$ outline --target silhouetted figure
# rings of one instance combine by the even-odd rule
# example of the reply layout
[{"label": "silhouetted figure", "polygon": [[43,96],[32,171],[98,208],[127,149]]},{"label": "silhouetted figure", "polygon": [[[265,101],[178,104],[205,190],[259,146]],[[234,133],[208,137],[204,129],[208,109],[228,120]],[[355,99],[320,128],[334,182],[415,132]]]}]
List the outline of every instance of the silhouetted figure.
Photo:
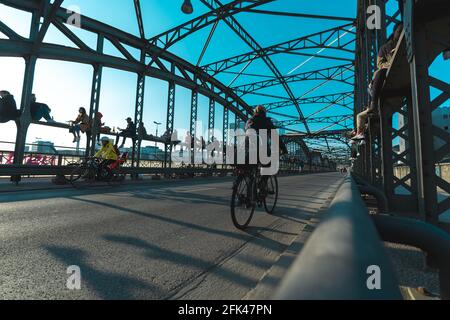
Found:
[{"label": "silhouetted figure", "polygon": [[122,143],[119,148],[123,148],[125,144],[127,138],[132,138],[133,140],[134,141],[136,137],[136,126],[130,117],[129,117],[125,120],[127,121],[127,125],[126,129],[122,129],[118,128],[119,131],[121,131],[117,137],[116,140],[116,145],[118,144],[120,137],[123,137]]},{"label": "silhouetted figure", "polygon": [[2,90],[4,91],[0,91],[0,123],[6,123],[12,120],[16,120],[17,121],[20,116],[20,112],[17,108],[17,106],[13,95],[11,95],[8,91]]},{"label": "silhouetted figure", "polygon": [[31,97],[30,109],[31,113],[31,117],[33,121],[39,121],[44,118],[47,122],[51,123],[55,122],[51,115],[50,116],[51,110],[47,104],[42,103],[38,103],[35,94],[32,94]]},{"label": "silhouetted figure", "polygon": [[75,120],[71,122],[73,126],[68,130],[73,134],[74,138],[73,142],[79,142],[80,140],[80,132],[85,133],[86,133],[91,130],[90,129],[91,125],[90,124],[90,120],[89,116],[88,116],[85,108],[81,107],[79,110],[79,114]]}]

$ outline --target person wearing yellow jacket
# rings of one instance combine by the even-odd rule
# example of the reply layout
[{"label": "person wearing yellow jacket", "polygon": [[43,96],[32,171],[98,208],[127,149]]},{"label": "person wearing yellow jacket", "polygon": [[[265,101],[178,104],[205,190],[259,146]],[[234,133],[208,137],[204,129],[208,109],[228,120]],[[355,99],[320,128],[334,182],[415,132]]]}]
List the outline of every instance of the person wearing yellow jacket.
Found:
[{"label": "person wearing yellow jacket", "polygon": [[111,164],[118,160],[118,155],[114,146],[112,142],[106,137],[102,137],[101,141],[102,143],[102,148],[93,156],[102,160],[99,167],[99,174]]}]

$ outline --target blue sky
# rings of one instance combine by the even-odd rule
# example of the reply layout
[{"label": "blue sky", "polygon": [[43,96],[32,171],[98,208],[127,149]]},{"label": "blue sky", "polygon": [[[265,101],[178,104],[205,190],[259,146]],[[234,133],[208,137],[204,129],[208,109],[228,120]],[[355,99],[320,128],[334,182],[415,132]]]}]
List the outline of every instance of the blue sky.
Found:
[{"label": "blue sky", "polygon": [[[38,60],[33,91],[37,94],[39,101],[49,104],[56,120],[63,122],[74,118],[80,106],[89,107],[92,72],[92,66],[56,61]],[[347,22],[270,16],[251,13],[241,13],[234,16],[263,47],[348,23]],[[136,74],[104,68],[100,109],[105,116],[106,124],[111,127],[123,127],[125,118],[134,114],[136,83]],[[139,33],[132,0],[65,0],[62,7],[78,6],[82,14],[96,19],[136,35]],[[187,21],[208,11],[206,7],[197,0],[193,0],[196,12],[188,17],[180,11],[181,0],[141,0],[146,36],[149,38]],[[296,0],[278,0],[259,8],[271,10],[351,17],[356,17],[356,0],[322,0],[318,1]],[[162,122],[164,128],[166,120],[167,94],[167,83],[159,80],[147,78],[145,102],[144,122],[149,133],[155,133],[153,121]],[[203,60],[203,64],[251,51],[228,27],[224,22],[220,22]],[[19,103],[23,77],[24,64],[22,59],[10,58],[0,58],[0,88],[11,91]],[[195,64],[211,28],[207,27],[174,45],[170,51]],[[4,6],[0,4],[0,20],[24,36],[28,35],[30,15]],[[37,138],[54,141],[57,145],[72,146],[70,134],[64,130],[31,126],[27,142],[33,142]],[[177,85],[175,127],[181,129],[189,127],[190,91]],[[286,74],[308,58],[295,55],[276,55],[271,57],[283,75]],[[301,67],[296,73],[304,72],[343,64],[345,62],[316,58]],[[332,80],[309,96],[351,91],[353,87]],[[289,85],[298,98],[322,82],[305,81]],[[74,46],[52,26],[44,41],[69,46]],[[438,78],[448,81],[449,64],[438,60],[432,68]],[[208,115],[208,99],[200,95],[199,102],[199,119],[206,124]],[[14,141],[15,126],[10,123],[5,125],[0,125],[3,140]],[[255,61],[245,72],[270,75],[268,68],[260,61]],[[96,39],[94,35],[78,29],[71,29],[91,47],[95,46]],[[242,97],[251,105],[278,100],[254,95],[249,95]],[[322,116],[346,114],[350,111],[337,106],[318,114]],[[274,95],[286,96],[282,86],[259,91]],[[239,85],[261,80],[257,77],[242,76],[234,84]],[[304,114],[308,116],[323,106],[317,105],[303,105]],[[216,122],[221,130],[223,108],[217,105]],[[328,49],[324,54],[353,58],[351,55]],[[225,84],[229,83],[235,75],[221,74],[217,78]],[[105,53],[113,55],[118,54],[111,44],[105,43]],[[281,110],[290,115],[297,115],[294,106]],[[305,129],[302,125],[290,127],[297,130]],[[311,125],[312,130],[319,130],[321,125]],[[305,53],[316,53],[317,50],[304,50]],[[229,71],[239,71],[243,66],[239,66]],[[139,53],[131,51],[137,58]],[[349,41],[352,35],[347,35]]]}]

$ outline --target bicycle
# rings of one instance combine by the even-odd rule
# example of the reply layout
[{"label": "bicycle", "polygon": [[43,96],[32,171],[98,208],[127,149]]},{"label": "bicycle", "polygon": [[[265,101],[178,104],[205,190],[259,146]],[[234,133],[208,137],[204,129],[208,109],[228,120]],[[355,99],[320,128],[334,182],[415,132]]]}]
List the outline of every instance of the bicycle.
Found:
[{"label": "bicycle", "polygon": [[260,170],[260,166],[250,166],[246,167],[241,167],[235,170],[237,177],[234,183],[231,204],[231,215],[233,223],[236,228],[243,230],[248,226],[252,219],[257,205],[260,207],[264,206],[265,210],[269,214],[273,214],[277,205],[279,189],[278,188],[278,180],[276,176],[261,176]]},{"label": "bicycle", "polygon": [[111,186],[116,186],[122,184],[125,179],[126,174],[123,171],[121,165],[126,162],[129,154],[125,153],[117,160],[109,165],[100,167],[101,165],[101,160],[97,158],[87,158],[77,165],[73,170],[70,175],[69,181],[73,187],[78,189],[85,186],[89,186],[96,182],[107,182]]}]

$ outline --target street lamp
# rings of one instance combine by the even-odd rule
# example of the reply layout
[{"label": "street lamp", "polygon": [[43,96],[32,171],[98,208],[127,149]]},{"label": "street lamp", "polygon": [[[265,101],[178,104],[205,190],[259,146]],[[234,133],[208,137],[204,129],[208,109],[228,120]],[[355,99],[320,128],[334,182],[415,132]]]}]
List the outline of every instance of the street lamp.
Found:
[{"label": "street lamp", "polygon": [[154,120],[154,124],[156,125],[156,137],[158,137],[158,130],[160,125],[161,125],[163,124],[155,121]]},{"label": "street lamp", "polygon": [[[156,125],[156,138],[158,138],[158,134],[159,126],[163,124],[161,123],[156,121],[152,122]],[[157,157],[157,143],[155,140],[155,161]]]},{"label": "street lamp", "polygon": [[184,0],[184,1],[181,8],[182,12],[186,14],[192,14],[194,10],[192,5],[191,0]]}]

